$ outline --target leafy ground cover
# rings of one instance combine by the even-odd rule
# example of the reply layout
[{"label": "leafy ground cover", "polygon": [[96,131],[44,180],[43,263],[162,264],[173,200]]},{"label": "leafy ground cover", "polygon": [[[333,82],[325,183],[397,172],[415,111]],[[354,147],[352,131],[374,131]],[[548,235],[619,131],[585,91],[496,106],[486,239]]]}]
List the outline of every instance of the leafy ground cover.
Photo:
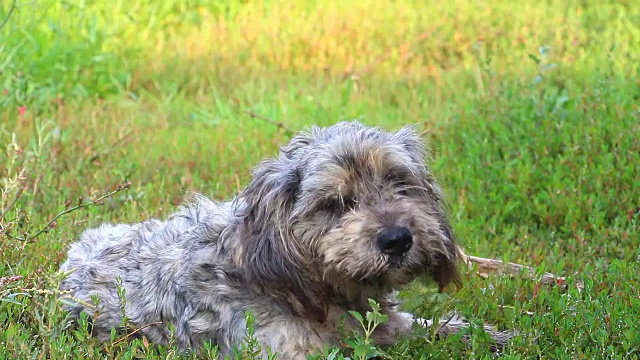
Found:
[{"label": "leafy ground cover", "polygon": [[[312,124],[325,125],[351,118],[392,129],[411,122],[419,125],[434,152],[434,170],[448,196],[454,230],[467,252],[526,264],[565,277],[566,292],[522,277],[481,276],[466,270],[463,289],[439,295],[421,279],[404,292],[408,309],[428,318],[455,308],[477,325],[485,321],[522,332],[504,352],[503,358],[636,358],[640,356],[640,62],[640,8],[631,1],[502,2],[457,0],[448,3],[374,0],[333,2],[316,0],[298,2],[204,1],[0,1],[0,62],[0,354],[9,358],[178,358],[173,347],[157,349],[142,340],[96,343],[83,328],[69,327],[54,291],[67,246],[84,228],[104,222],[134,221],[168,214],[189,188],[217,198],[229,198],[247,182],[251,167],[264,157],[273,155],[292,132]],[[490,358],[485,334],[473,329],[469,348],[456,339],[407,341],[381,352],[389,358]],[[94,205],[90,201],[115,192]]]}]

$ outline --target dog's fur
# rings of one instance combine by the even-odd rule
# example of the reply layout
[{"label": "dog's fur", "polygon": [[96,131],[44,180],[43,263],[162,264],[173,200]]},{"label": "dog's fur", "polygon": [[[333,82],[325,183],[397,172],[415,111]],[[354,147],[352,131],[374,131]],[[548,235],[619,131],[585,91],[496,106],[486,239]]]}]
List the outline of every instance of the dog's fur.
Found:
[{"label": "dog's fur", "polygon": [[[284,359],[299,359],[328,345],[338,345],[340,337],[336,328],[342,320],[350,328],[358,327],[347,311],[369,311],[368,298],[376,300],[390,319],[375,330],[374,339],[379,346],[397,342],[397,336],[411,332],[412,316],[398,311],[389,296],[396,288],[424,274],[433,278],[441,288],[451,282],[459,282],[454,236],[443,207],[443,196],[425,161],[427,154],[422,140],[409,127],[390,133],[355,122],[343,122],[330,127],[299,134],[275,158],[263,161],[256,169],[248,186],[232,201],[220,203],[198,195],[165,221],[151,220],[131,225],[105,224],[97,228],[86,230],[72,246],[61,270],[77,269],[63,281],[61,288],[70,290],[77,302],[68,308],[74,318],[85,311],[92,321],[94,335],[106,341],[112,330],[122,324],[121,302],[117,292],[116,279],[120,277],[126,300],[124,311],[130,323],[143,328],[140,332],[154,342],[166,344],[170,336],[169,323],[173,324],[177,344],[185,351],[197,350],[206,340],[218,346],[221,355],[231,355],[247,334],[245,314],[249,310],[255,317],[255,335],[266,354],[267,347]],[[400,235],[388,235],[391,230],[409,233],[413,240],[401,248],[393,247]],[[97,317],[88,305],[95,294],[100,298]],[[383,245],[390,237],[393,245]]]}]

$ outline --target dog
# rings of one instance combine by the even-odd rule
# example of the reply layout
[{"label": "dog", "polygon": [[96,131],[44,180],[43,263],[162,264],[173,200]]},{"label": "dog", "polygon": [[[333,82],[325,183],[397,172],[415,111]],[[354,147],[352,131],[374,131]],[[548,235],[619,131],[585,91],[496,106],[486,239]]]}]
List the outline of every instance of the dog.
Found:
[{"label": "dog", "polygon": [[[431,277],[441,290],[450,283],[462,283],[457,268],[456,240],[446,214],[444,196],[427,163],[429,153],[422,140],[411,126],[392,132],[346,120],[326,128],[314,127],[293,137],[289,144],[281,148],[277,157],[263,161],[255,168],[248,186],[229,202],[217,202],[198,194],[191,194],[188,201],[164,221],[154,219],[135,224],[106,224],[84,231],[70,249],[61,270],[70,273],[60,285],[72,301],[66,307],[73,319],[85,312],[91,321],[93,334],[103,341],[108,341],[112,330],[122,326],[123,316],[150,340],[159,344],[167,344],[172,336],[179,349],[186,352],[198,351],[206,340],[218,347],[219,356],[233,356],[247,335],[246,313],[254,315],[254,336],[258,341],[264,357],[270,352],[282,359],[299,359],[340,343],[339,325],[356,330],[359,325],[349,311],[364,313],[371,310],[369,299],[375,300],[389,320],[375,329],[372,338],[377,346],[393,345],[402,336],[411,334],[415,320],[412,315],[399,311],[393,295],[395,290],[420,276]],[[460,324],[448,323],[439,330],[443,335]],[[96,308],[90,304],[96,296],[100,300]],[[118,290],[124,290],[124,304]]]}]

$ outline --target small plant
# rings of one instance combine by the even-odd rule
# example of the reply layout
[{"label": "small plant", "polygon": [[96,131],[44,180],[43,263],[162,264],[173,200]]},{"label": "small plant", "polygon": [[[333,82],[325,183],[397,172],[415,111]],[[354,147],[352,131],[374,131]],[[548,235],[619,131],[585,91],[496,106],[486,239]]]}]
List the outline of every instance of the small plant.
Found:
[{"label": "small plant", "polygon": [[[356,359],[360,360],[369,359],[382,356],[382,351],[376,347],[372,340],[372,336],[378,326],[384,324],[388,321],[388,315],[382,314],[380,305],[374,299],[369,299],[370,311],[365,312],[364,317],[362,313],[355,311],[349,311],[349,313],[357,322],[360,328],[344,334],[345,338],[344,343],[344,349],[335,348],[326,346],[321,354],[310,356],[309,359],[320,360],[349,360]],[[344,354],[349,352],[349,356]],[[346,329],[342,328],[343,333]]]},{"label": "small plant", "polygon": [[388,320],[388,315],[382,314],[380,305],[374,299],[369,299],[369,304],[372,310],[366,312],[364,318],[360,312],[354,311],[349,312],[358,322],[362,328],[363,331],[363,335],[354,339],[346,340],[347,346],[353,350],[353,357],[360,360],[373,358],[381,355],[380,351],[374,344],[372,340],[372,336],[375,330],[380,324],[385,324]]},{"label": "small plant", "polygon": [[254,358],[260,355],[261,350],[258,340],[254,337],[255,331],[254,325],[255,321],[255,316],[251,312],[247,312],[245,315],[247,334],[243,342],[241,350],[241,354],[244,356],[248,356],[248,358]]},{"label": "small plant", "polygon": [[[245,313],[245,317],[247,333],[242,343],[241,348],[236,350],[234,355],[236,358],[249,359],[256,359],[262,357],[262,350],[263,350],[259,341],[255,336],[255,316],[252,312],[248,311]],[[268,347],[267,352],[268,359],[277,359],[277,354],[273,354]]]},{"label": "small plant", "polygon": [[120,302],[120,309],[122,320],[120,324],[122,328],[126,330],[129,326],[129,319],[126,313],[126,289],[122,285],[122,279],[119,275],[116,278],[116,290],[118,298]]},{"label": "small plant", "polygon": [[531,58],[538,66],[538,71],[532,83],[534,85],[538,85],[542,83],[546,76],[549,71],[557,66],[555,63],[551,62],[549,56],[551,52],[551,47],[547,45],[545,46],[540,46],[538,50],[538,55],[533,54],[529,54],[529,58]]}]

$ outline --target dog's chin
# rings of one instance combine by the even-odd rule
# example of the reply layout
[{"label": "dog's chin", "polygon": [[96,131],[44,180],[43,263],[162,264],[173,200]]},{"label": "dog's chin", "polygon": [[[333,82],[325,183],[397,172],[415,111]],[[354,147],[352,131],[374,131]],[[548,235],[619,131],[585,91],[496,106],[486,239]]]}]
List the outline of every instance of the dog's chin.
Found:
[{"label": "dog's chin", "polygon": [[375,254],[369,254],[365,263],[360,258],[358,262],[348,264],[342,263],[338,266],[334,266],[330,263],[325,263],[323,280],[334,285],[361,283],[367,285],[375,285],[385,287],[394,287],[406,284],[428,271],[426,265],[414,254],[409,253],[399,256],[391,256],[386,254],[379,253]]},{"label": "dog's chin", "polygon": [[408,263],[406,256],[387,256],[387,266],[390,270],[394,270],[406,268]]},{"label": "dog's chin", "polygon": [[371,277],[371,279],[378,283],[383,284],[387,287],[393,287],[393,288],[407,284],[416,278],[419,274],[425,271],[414,266],[404,258],[390,258],[387,260],[387,264],[383,270]]},{"label": "dog's chin", "polygon": [[400,269],[394,269],[396,270],[391,270],[378,275],[378,276],[371,278],[367,281],[370,284],[376,284],[376,286],[382,290],[387,291],[398,288],[411,282],[414,277],[404,271]]},{"label": "dog's chin", "polygon": [[399,286],[409,283],[418,277],[428,272],[428,264],[416,261],[407,257],[389,257],[387,261],[387,267],[385,272],[380,276],[384,281],[386,283],[393,286]]}]

